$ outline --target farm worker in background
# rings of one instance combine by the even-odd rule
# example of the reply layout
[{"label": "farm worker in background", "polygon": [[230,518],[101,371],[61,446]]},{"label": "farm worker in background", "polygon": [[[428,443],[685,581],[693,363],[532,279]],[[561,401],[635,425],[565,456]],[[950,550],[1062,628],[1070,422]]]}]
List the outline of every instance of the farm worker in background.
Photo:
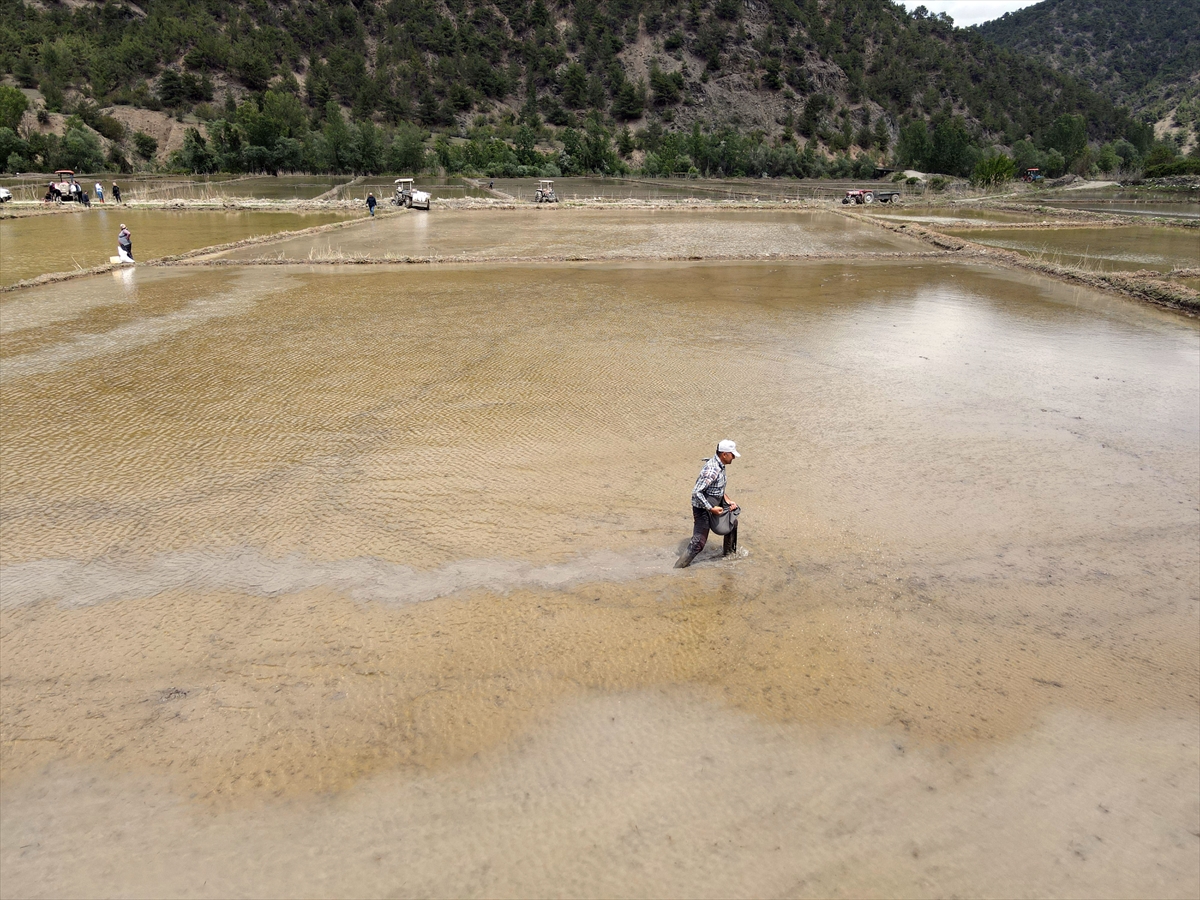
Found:
[{"label": "farm worker in background", "polygon": [[120,189],[117,184],[113,181],[112,188],[112,195],[115,203],[121,203],[121,193]]},{"label": "farm worker in background", "polygon": [[118,235],[118,257],[122,263],[133,263],[131,233],[123,222],[120,227],[120,231]]},{"label": "farm worker in background", "polygon": [[96,198],[98,203],[104,203],[104,198],[102,184],[98,182],[95,185],[95,190]]},{"label": "farm worker in background", "polygon": [[[722,514],[726,505],[731,509],[738,509],[738,505],[725,494],[726,482],[725,467],[740,456],[734,441],[726,439],[718,442],[716,455],[705,461],[693,489],[692,504],[694,523],[693,535],[687,547],[675,564],[676,569],[689,567],[697,554],[703,550],[708,538],[710,527],[709,513]],[[737,551],[737,528],[735,523],[732,531],[724,537],[723,556]]]},{"label": "farm worker in background", "polygon": [[377,203],[376,199],[373,194],[369,192],[366,201],[369,212],[372,217],[374,216]]},{"label": "farm worker in background", "polygon": [[90,197],[88,192],[81,187],[79,193],[79,201],[86,207],[90,208]]}]

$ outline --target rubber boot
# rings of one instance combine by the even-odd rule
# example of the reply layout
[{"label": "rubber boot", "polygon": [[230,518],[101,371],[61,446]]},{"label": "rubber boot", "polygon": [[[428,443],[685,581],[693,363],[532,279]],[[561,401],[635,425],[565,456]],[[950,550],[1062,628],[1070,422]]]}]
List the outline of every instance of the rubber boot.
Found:
[{"label": "rubber boot", "polygon": [[698,552],[687,549],[683,553],[677,560],[674,566],[676,568],[685,568],[689,567],[696,556]]},{"label": "rubber boot", "polygon": [[723,557],[732,554],[736,555],[737,549],[737,532],[736,527],[730,534],[725,536],[723,543]]}]

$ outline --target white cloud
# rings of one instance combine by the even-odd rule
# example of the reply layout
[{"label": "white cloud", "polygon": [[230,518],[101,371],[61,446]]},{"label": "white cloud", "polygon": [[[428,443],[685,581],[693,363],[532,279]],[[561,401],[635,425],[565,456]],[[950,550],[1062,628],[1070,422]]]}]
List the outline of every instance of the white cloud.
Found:
[{"label": "white cloud", "polygon": [[898,0],[900,4],[910,11],[922,5],[932,13],[944,12],[950,15],[956,26],[963,27],[978,24],[998,18],[1006,13],[1034,4],[1037,0]]}]

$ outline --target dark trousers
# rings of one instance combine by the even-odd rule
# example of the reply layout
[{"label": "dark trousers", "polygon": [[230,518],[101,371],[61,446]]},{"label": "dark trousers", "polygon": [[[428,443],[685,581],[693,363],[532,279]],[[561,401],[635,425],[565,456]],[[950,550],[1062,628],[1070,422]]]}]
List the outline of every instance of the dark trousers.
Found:
[{"label": "dark trousers", "polygon": [[[706,545],[710,531],[709,524],[709,511],[703,508],[692,507],[694,519],[693,535],[688,545],[688,551],[694,554],[699,553]],[[729,534],[724,536],[723,545],[723,553],[727,555],[736,551],[737,547],[737,524]]]}]

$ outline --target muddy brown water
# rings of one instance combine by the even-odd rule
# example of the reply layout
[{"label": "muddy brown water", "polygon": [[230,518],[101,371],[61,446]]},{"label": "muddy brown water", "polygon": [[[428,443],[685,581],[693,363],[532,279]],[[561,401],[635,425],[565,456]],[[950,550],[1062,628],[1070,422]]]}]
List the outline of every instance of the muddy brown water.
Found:
[{"label": "muddy brown water", "polygon": [[1085,200],[1055,200],[1045,201],[1046,206],[1058,208],[1127,215],[1192,219],[1200,219],[1200,202],[1181,200],[1172,201],[1087,199]]},{"label": "muddy brown water", "polygon": [[1112,228],[1063,228],[1037,231],[992,229],[986,231],[965,229],[943,229],[945,233],[961,237],[983,244],[1014,250],[1031,257],[1060,265],[1076,266],[1097,271],[1114,271],[1151,269],[1163,272],[1176,268],[1193,267],[1200,261],[1200,229],[1137,225]]},{"label": "muddy brown water", "polygon": [[408,211],[401,215],[368,221],[344,230],[231,250],[220,255],[224,259],[337,260],[341,258],[434,257],[513,258],[751,256],[788,254],[911,252],[928,248],[913,239],[897,235],[829,213],[808,211],[686,210],[624,210],[568,209],[545,206],[525,209]]},{"label": "muddy brown water", "polygon": [[89,210],[0,221],[0,285],[7,285],[48,273],[69,271],[105,264],[116,251],[117,234],[121,224],[127,224],[132,234],[135,259],[146,260],[271,233],[309,228],[354,217],[354,213],[229,211],[192,210],[182,211],[93,207]]},{"label": "muddy brown water", "polygon": [[[102,185],[106,199],[112,201],[111,187],[115,182],[121,188],[123,201],[198,200],[229,198],[247,198],[281,200],[296,200],[311,199],[328,192],[351,180],[350,176],[296,175],[264,176],[245,175],[235,176],[158,176],[114,177],[110,174],[100,176],[78,175],[77,179],[95,200],[94,184],[98,182]],[[45,196],[49,176],[28,176],[21,178],[0,179],[0,186],[10,187],[16,200],[39,201]]]},{"label": "muddy brown water", "polygon": [[[776,178],[759,179],[751,178],[707,179],[673,178],[616,178],[569,177],[553,179],[556,193],[560,200],[597,199],[617,200],[676,201],[690,199],[713,201],[745,201],[823,200],[840,199],[848,189],[872,187],[901,191],[907,198],[916,194],[907,186],[881,182],[849,180],[815,180]],[[536,178],[485,179],[483,183],[492,182],[495,190],[521,201],[532,202],[540,181]]]},{"label": "muddy brown water", "polygon": [[1027,213],[978,208],[950,206],[932,207],[872,204],[871,206],[849,206],[848,208],[857,212],[866,212],[884,219],[912,221],[937,225],[943,225],[974,221],[1000,224],[1038,222],[1045,221],[1054,217],[1034,211]]},{"label": "muddy brown water", "polygon": [[[751,896],[1011,894],[1193,896],[1199,888],[1200,329],[1195,321],[1020,273],[937,260],[872,260],[130,270],[0,297],[4,439],[0,447],[3,798],[0,858],[7,894]],[[710,547],[691,570],[670,568],[690,525],[688,494],[701,460],[719,437],[735,437],[744,456],[729,467],[730,494],[744,505],[739,556],[722,560]]]}]

